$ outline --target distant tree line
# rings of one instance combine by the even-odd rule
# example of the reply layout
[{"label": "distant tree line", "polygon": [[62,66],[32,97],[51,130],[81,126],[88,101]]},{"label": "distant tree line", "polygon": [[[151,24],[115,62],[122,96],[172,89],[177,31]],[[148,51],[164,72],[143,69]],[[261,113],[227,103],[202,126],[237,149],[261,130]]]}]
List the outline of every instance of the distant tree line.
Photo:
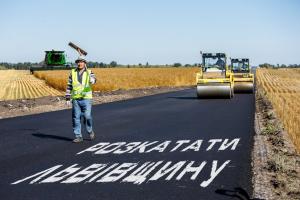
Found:
[{"label": "distant tree line", "polygon": [[192,64],[187,64],[183,65],[183,64],[177,62],[173,64],[157,65],[150,65],[147,61],[146,64],[139,63],[136,65],[137,64],[128,65],[130,64],[126,65],[119,64],[115,61],[113,61],[108,64],[101,62],[89,62],[87,63],[88,67],[103,68],[123,67],[130,68],[134,68],[138,67],[143,68],[152,67],[150,68],[157,67],[196,67],[200,65],[198,63]]},{"label": "distant tree line", "polygon": [[37,63],[26,62],[22,63],[21,62],[19,63],[14,63],[2,62],[1,64],[0,62],[0,66],[2,66],[6,68],[7,69],[13,69],[22,70],[26,70],[30,68],[30,66],[35,66],[39,64]]},{"label": "distant tree line", "polygon": [[[111,68],[118,67],[131,68],[135,68],[139,67],[141,68],[160,67],[196,67],[200,65],[198,63],[192,64],[187,64],[183,65],[183,64],[177,62],[173,64],[157,65],[151,65],[147,62],[144,64],[138,63],[140,64],[125,65],[119,64],[115,61],[111,61],[110,63],[97,62],[93,62],[91,61],[87,63],[87,66],[90,68]],[[9,69],[24,70],[28,70],[31,68],[37,67],[41,67],[43,66],[43,62],[38,63],[28,62],[20,63],[22,62],[17,63],[13,63],[3,62],[1,63],[0,64],[0,69]],[[68,63],[67,65],[75,66],[77,64],[73,63]]]},{"label": "distant tree line", "polygon": [[[198,63],[190,64],[182,64],[178,62],[174,63],[175,64],[156,65],[152,65],[147,62],[144,64],[140,63],[136,64],[125,65],[119,64],[115,61],[111,61],[110,63],[96,62],[91,61],[86,64],[90,68],[110,68],[119,67],[130,68],[134,68],[141,67],[139,68],[160,67],[198,67],[199,65]],[[27,70],[33,67],[41,67],[43,64],[43,62],[38,63],[30,62],[16,63],[0,62],[0,69],[12,69],[23,70]],[[300,68],[300,64],[291,64],[287,65],[283,64],[279,64],[275,65],[267,63],[266,63],[258,65],[261,68]],[[75,65],[77,64],[73,63],[68,63],[68,65],[76,66]]]},{"label": "distant tree line", "polygon": [[7,68],[5,66],[1,66],[0,64],[0,70],[5,70]]},{"label": "distant tree line", "polygon": [[274,69],[279,68],[300,68],[300,64],[291,64],[287,65],[283,64],[280,65],[280,64],[275,65],[267,63],[263,63],[265,64],[260,64],[259,67],[262,68],[276,68]]}]

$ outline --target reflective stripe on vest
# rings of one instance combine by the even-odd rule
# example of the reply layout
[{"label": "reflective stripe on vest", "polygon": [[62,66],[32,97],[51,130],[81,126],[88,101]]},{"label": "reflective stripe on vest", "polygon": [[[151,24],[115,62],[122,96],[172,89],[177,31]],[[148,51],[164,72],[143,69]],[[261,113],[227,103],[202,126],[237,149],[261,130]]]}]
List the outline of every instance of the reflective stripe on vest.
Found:
[{"label": "reflective stripe on vest", "polygon": [[89,70],[84,71],[82,75],[82,82],[81,84],[78,80],[78,74],[76,70],[74,69],[72,69],[72,89],[71,96],[72,94],[72,99],[81,99],[79,98],[87,99],[91,99],[92,97],[92,89],[90,83],[90,76],[91,71]]}]

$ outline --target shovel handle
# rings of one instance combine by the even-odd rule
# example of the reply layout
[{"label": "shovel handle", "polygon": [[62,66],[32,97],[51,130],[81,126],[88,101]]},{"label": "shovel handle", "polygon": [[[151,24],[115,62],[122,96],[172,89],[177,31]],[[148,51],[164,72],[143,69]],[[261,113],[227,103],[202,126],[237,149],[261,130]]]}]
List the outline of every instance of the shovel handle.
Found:
[{"label": "shovel handle", "polygon": [[78,54],[83,54],[85,57],[87,54],[87,52],[76,45],[74,43],[70,42],[69,41],[69,46],[73,48],[74,49],[80,53]]}]

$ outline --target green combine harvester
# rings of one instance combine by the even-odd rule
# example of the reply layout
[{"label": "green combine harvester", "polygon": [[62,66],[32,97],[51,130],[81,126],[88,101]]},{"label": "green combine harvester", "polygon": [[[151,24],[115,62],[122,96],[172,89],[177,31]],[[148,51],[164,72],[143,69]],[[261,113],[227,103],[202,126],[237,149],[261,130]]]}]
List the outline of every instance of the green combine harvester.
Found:
[{"label": "green combine harvester", "polygon": [[50,51],[45,51],[45,58],[43,64],[42,64],[38,66],[34,66],[30,67],[30,73],[33,74],[35,70],[36,71],[50,70],[69,69],[71,65],[66,62],[66,56],[64,51],[57,51],[54,50]]},{"label": "green combine harvester", "polygon": [[66,58],[64,52],[65,51],[57,51],[51,50],[53,51],[45,51],[46,55],[45,56],[45,60],[44,60],[46,65],[49,66],[62,66],[66,65]]}]

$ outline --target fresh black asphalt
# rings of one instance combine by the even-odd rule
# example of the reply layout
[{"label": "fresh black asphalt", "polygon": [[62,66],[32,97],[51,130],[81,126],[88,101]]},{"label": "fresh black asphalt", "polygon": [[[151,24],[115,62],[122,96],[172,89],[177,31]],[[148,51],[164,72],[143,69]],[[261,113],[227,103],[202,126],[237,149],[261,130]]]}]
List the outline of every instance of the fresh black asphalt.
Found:
[{"label": "fresh black asphalt", "polygon": [[[72,144],[73,137],[71,121],[71,110],[66,110],[0,120],[0,199],[73,199],[185,199],[189,200],[196,199],[212,200],[217,199],[240,199],[236,193],[245,193],[245,197],[252,192],[251,175],[251,154],[254,131],[254,94],[236,94],[233,99],[206,99],[200,100],[196,98],[195,89],[186,90],[93,106],[93,112],[94,128],[97,136],[95,141],[86,140],[80,144]],[[69,184],[55,183],[29,184],[29,181],[14,185],[10,184],[16,181],[62,163],[66,167],[76,163],[86,166],[95,163],[113,163],[159,161],[159,160],[172,161],[192,160],[201,162],[206,161],[211,164],[212,160],[218,160],[221,164],[226,160],[231,160],[230,164],[220,173],[210,185],[204,188],[199,185],[209,175],[211,166],[207,168],[192,182],[189,176],[181,180],[172,179],[168,182],[164,179],[144,183],[139,185],[121,182],[103,183],[83,183]],[[197,152],[193,151],[181,152],[159,152],[123,154],[119,155],[113,154],[106,154],[94,156],[90,153],[79,156],[77,153],[99,142],[107,142],[164,141],[193,140],[201,139],[205,141],[219,138],[241,138],[236,150],[218,151],[214,149],[210,151],[201,150]]]}]

